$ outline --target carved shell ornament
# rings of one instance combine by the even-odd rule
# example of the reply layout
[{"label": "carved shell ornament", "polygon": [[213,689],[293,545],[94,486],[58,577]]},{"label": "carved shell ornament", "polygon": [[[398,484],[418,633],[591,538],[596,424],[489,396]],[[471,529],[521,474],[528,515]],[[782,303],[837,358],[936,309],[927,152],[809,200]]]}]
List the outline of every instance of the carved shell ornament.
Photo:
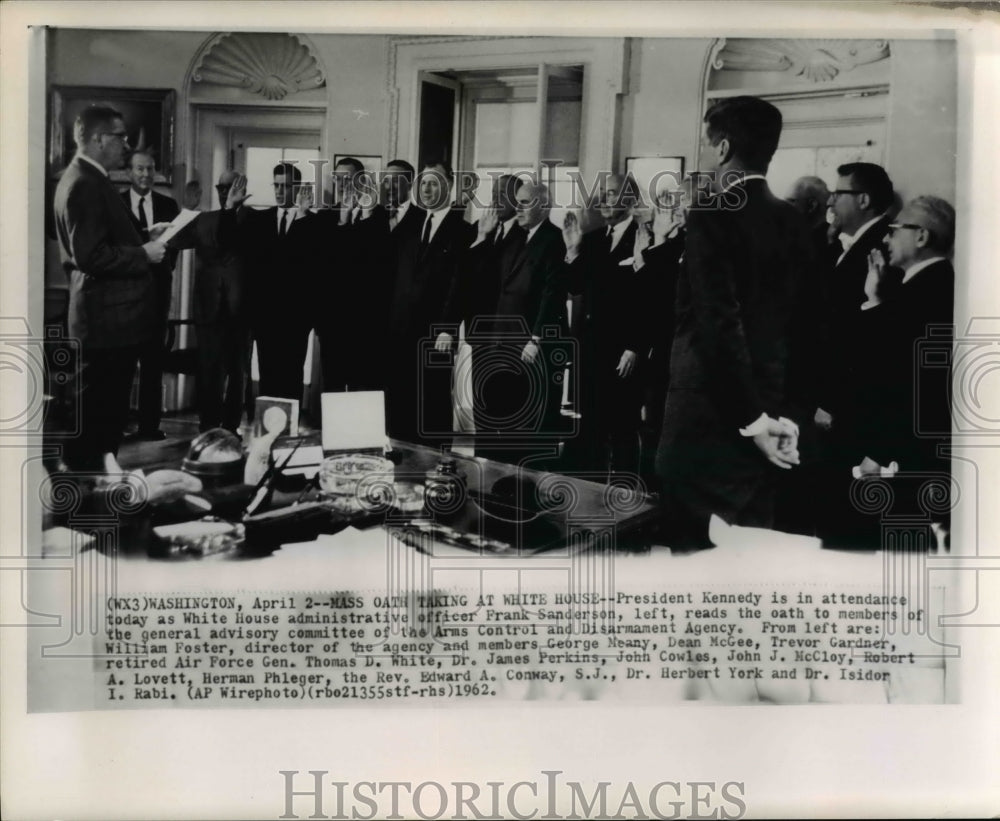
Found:
[{"label": "carved shell ornament", "polygon": [[307,46],[293,35],[280,34],[236,33],[223,36],[202,58],[192,76],[195,82],[243,88],[268,100],[280,100],[299,91],[325,86],[325,78],[315,57]]},{"label": "carved shell ornament", "polygon": [[783,39],[723,39],[718,42],[712,56],[712,68],[716,70],[761,71],[781,71],[797,77],[801,76],[814,83],[830,82],[843,73],[861,65],[875,62],[889,57],[889,44],[887,40]]}]

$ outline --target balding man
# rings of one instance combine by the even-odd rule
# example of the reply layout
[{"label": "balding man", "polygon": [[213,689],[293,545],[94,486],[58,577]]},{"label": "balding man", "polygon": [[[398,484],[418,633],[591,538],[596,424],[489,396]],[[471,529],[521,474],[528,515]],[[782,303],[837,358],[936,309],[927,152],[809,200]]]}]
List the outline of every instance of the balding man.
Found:
[{"label": "balding man", "polygon": [[[915,514],[926,510],[916,503],[918,489],[928,473],[949,473],[948,455],[942,453],[950,442],[951,419],[950,414],[951,359],[955,274],[950,260],[955,234],[955,211],[947,201],[935,196],[920,196],[910,201],[887,227],[888,260],[878,250],[870,254],[870,272],[865,288],[868,299],[863,303],[859,323],[860,359],[857,378],[858,410],[854,448],[854,476],[895,474],[889,481],[900,488],[903,501],[911,500]],[[903,271],[901,283],[889,289],[879,287],[889,265]],[[933,367],[926,367],[922,347],[941,352]],[[946,520],[946,509],[939,514]]]},{"label": "balding man", "polygon": [[469,340],[473,348],[472,381],[478,455],[537,468],[547,467],[538,460],[555,455],[559,433],[561,381],[557,381],[543,349],[551,349],[554,339],[562,336],[565,324],[566,281],[565,248],[560,230],[549,219],[551,203],[548,187],[530,182],[519,183],[515,177],[501,176],[494,184],[494,206],[480,219],[476,242],[469,254],[486,256],[486,263],[467,269],[482,280],[472,291],[478,294],[474,316],[468,316]]},{"label": "balding man", "polygon": [[639,429],[645,364],[650,346],[647,269],[635,270],[632,262],[637,226],[631,218],[631,208],[636,201],[621,175],[611,175],[601,182],[599,209],[604,225],[582,236],[574,214],[568,214],[564,230],[571,293],[583,294],[579,389],[582,416],[579,440],[567,448],[571,455],[567,461],[575,467],[604,474],[608,471],[637,473],[639,469]]},{"label": "balding man", "polygon": [[[193,316],[197,329],[198,372],[197,391],[200,431],[222,426],[235,432],[239,429],[244,408],[245,390],[249,375],[250,333],[246,309],[246,296],[243,265],[235,249],[220,246],[217,240],[221,210],[203,214],[193,223],[197,261],[193,290]],[[237,177],[234,171],[224,170],[215,186],[221,209],[226,210],[228,195]]]}]

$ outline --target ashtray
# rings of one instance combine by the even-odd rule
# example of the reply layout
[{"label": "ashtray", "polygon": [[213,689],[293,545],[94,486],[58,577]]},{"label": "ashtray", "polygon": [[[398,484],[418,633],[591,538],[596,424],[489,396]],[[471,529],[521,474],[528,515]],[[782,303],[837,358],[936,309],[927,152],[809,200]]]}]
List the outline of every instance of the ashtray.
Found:
[{"label": "ashtray", "polygon": [[391,483],[394,472],[394,465],[390,460],[377,456],[343,454],[325,458],[319,469],[319,485],[324,494],[335,496],[347,496],[354,497],[358,495],[358,485],[364,479],[371,476],[384,477],[387,483]]}]

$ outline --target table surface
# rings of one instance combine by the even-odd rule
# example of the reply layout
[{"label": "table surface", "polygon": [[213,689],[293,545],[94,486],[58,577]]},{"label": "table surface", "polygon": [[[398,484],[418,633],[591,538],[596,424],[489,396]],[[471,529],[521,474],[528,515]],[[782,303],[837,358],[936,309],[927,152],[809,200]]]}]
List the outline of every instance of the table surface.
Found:
[{"label": "table surface", "polygon": [[[657,506],[637,477],[612,476],[610,483],[601,483],[588,476],[571,475],[534,470],[484,458],[397,440],[390,440],[395,468],[394,481],[422,484],[443,458],[453,459],[467,489],[464,501],[448,515],[434,515],[433,519],[452,531],[472,536],[473,544],[466,545],[470,550],[493,544],[499,553],[512,549],[520,553],[533,553],[592,543],[597,533],[604,539],[613,539],[615,546],[624,549],[643,548],[647,543],[644,534],[656,519]],[[163,468],[177,468],[187,452],[187,443],[180,440],[146,451],[144,457],[126,466],[151,472]],[[494,504],[480,505],[481,496],[492,494],[496,481],[515,476],[519,481],[517,507],[532,512],[509,518],[509,511]],[[273,507],[291,504],[300,496],[298,490],[275,493]],[[426,513],[391,517],[393,524],[399,528],[407,519],[429,520]],[[312,442],[316,434],[303,436],[304,444]]]}]

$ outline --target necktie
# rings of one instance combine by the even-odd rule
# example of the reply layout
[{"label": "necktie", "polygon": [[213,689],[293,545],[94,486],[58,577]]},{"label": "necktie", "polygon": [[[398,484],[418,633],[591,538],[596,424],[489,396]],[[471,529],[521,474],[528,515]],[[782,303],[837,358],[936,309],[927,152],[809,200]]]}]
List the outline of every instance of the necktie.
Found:
[{"label": "necktie", "polygon": [[503,241],[504,235],[504,223],[500,223],[498,226],[495,239],[495,243],[498,244]]},{"label": "necktie", "polygon": [[388,215],[388,219],[390,230],[394,230],[398,223],[398,208],[395,206],[387,206]]},{"label": "necktie", "polygon": [[279,236],[284,237],[286,233],[286,227],[287,209],[283,209],[279,226]]},{"label": "necktie", "polygon": [[138,205],[138,213],[140,226],[144,234],[148,233],[148,228],[149,226],[147,216],[144,207],[144,197],[140,197]]},{"label": "necktie", "polygon": [[431,229],[433,216],[430,212],[426,219],[422,234],[421,243],[424,247],[429,244],[431,237]]}]

